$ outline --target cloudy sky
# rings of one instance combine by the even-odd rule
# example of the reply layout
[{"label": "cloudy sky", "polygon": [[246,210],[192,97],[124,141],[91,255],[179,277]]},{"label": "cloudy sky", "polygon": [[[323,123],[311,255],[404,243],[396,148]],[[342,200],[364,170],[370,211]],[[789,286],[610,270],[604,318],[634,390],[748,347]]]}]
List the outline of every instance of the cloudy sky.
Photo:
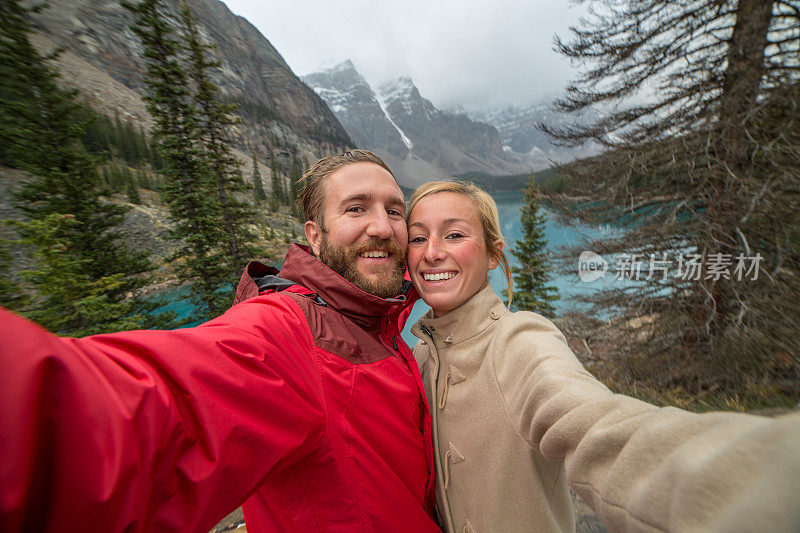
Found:
[{"label": "cloudy sky", "polygon": [[334,65],[349,58],[373,86],[403,75],[411,75],[423,95],[440,107],[463,105],[471,110],[534,102],[560,93],[566,83],[575,73],[568,61],[551,50],[554,33],[567,37],[569,26],[577,23],[582,11],[567,0],[413,0],[382,2],[358,0],[223,0],[233,12],[248,19],[271,41],[297,75],[303,75]]}]

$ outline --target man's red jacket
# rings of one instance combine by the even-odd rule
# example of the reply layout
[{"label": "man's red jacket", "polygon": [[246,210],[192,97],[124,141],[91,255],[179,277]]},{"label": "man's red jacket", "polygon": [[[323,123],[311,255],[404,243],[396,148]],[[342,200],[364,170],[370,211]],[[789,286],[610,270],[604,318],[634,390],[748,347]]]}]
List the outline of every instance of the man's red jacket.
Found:
[{"label": "man's red jacket", "polygon": [[414,297],[381,299],[361,291],[294,244],[278,277],[258,263],[249,265],[237,292],[237,303],[227,313],[198,327],[171,331],[133,331],[75,339],[58,337],[4,310],[0,315],[0,531],[206,531],[243,501],[249,531],[438,531],[433,519],[433,483],[430,416],[416,365],[399,332]]}]

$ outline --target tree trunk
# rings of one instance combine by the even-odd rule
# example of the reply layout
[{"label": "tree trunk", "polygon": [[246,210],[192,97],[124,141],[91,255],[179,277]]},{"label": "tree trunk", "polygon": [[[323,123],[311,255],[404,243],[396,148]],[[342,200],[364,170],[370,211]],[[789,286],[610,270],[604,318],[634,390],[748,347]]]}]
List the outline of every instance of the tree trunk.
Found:
[{"label": "tree trunk", "polygon": [[[733,259],[741,248],[738,229],[747,206],[754,179],[751,155],[753,149],[747,129],[759,103],[757,99],[764,74],[764,56],[767,45],[767,36],[773,12],[773,1],[757,0],[740,0],[727,55],[727,63],[718,110],[712,130],[714,148],[711,164],[715,167],[710,185],[706,215],[706,230],[700,241],[704,264],[709,264],[711,254],[730,254]],[[702,280],[695,294],[705,311],[692,313],[695,318],[695,330],[711,344],[723,334],[735,303],[731,284],[734,280]]]}]

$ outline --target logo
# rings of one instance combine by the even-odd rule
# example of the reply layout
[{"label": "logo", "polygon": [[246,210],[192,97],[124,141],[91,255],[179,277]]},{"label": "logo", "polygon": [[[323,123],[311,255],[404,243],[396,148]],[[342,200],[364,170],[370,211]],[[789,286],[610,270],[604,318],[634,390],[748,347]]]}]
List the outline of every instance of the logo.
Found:
[{"label": "logo", "polygon": [[578,274],[582,281],[588,283],[604,277],[608,269],[608,263],[602,256],[590,251],[584,251],[579,255]]}]

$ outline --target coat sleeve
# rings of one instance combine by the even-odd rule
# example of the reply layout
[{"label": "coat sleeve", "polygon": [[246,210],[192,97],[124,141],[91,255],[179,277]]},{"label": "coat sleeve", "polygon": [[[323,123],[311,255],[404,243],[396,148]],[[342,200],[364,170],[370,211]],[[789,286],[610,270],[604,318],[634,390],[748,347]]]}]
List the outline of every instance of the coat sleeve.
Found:
[{"label": "coat sleeve", "polygon": [[532,313],[517,313],[503,323],[493,348],[495,371],[509,413],[521,435],[547,459],[564,462],[568,483],[595,511],[603,523],[613,531],[800,531],[800,413],[771,418],[732,413],[697,414],[670,407],[659,408],[623,395],[614,394],[587,372],[569,349],[562,334],[548,320]]},{"label": "coat sleeve", "polygon": [[300,308],[287,297],[257,297],[234,307],[220,317],[195,328],[167,331],[133,331],[75,339],[58,337],[0,308],[0,531],[207,531],[243,501],[268,475],[312,453],[326,437],[324,400],[313,354],[313,341]]}]

